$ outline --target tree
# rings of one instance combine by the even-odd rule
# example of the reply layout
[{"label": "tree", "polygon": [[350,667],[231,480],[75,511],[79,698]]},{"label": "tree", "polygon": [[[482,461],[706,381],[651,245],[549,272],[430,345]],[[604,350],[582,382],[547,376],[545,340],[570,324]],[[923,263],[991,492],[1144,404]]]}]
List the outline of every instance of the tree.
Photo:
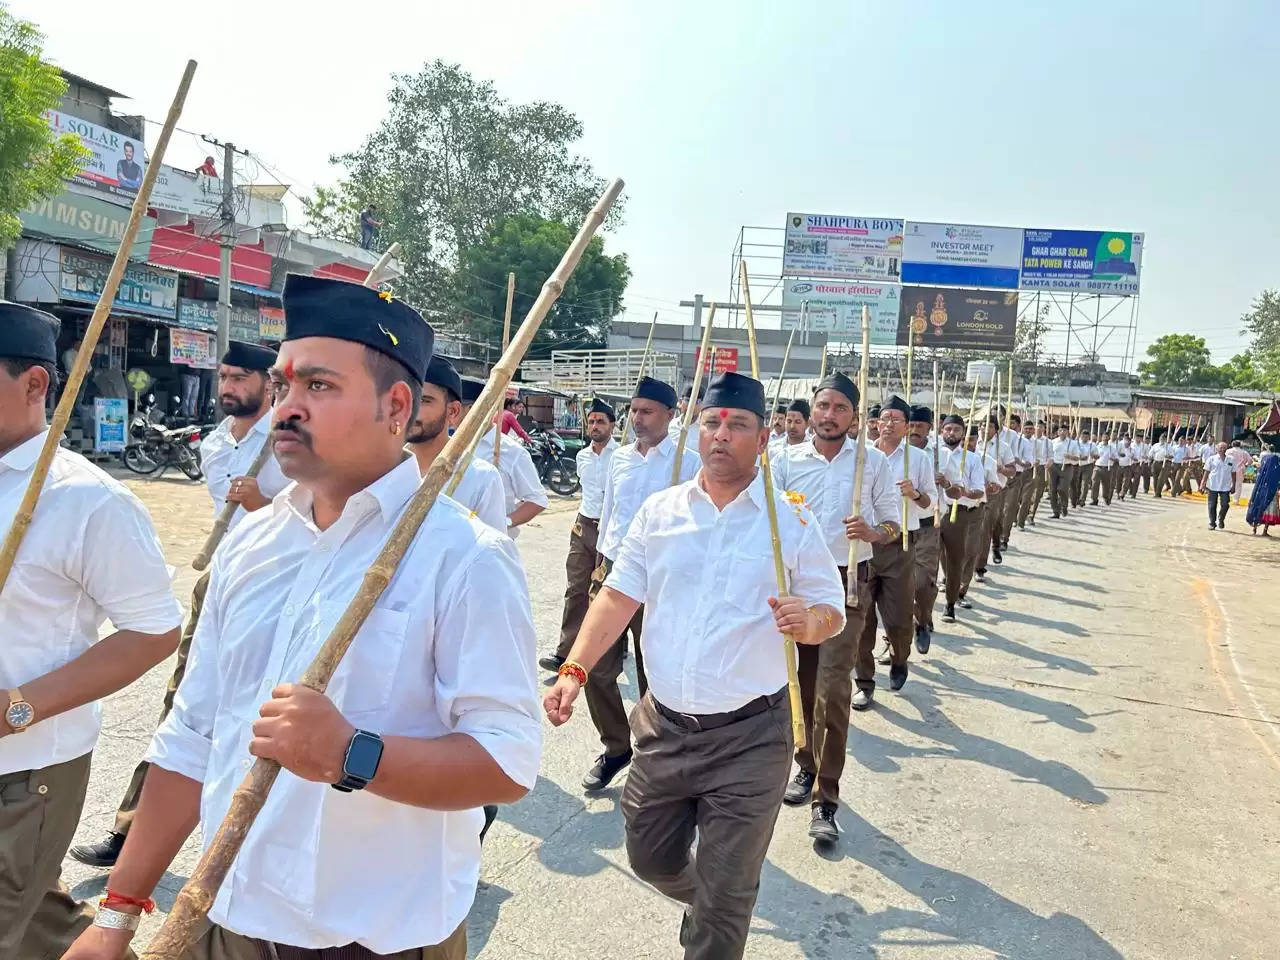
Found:
[{"label": "tree", "polygon": [[[573,238],[575,229],[564,223],[527,214],[517,214],[502,221],[480,242],[463,250],[457,274],[469,337],[500,346],[508,272],[516,273],[516,290],[513,306],[513,323],[518,323],[535,300],[546,277],[550,275]],[[625,254],[606,256],[602,237],[593,237],[562,294],[546,318],[529,352],[529,357],[546,357],[552,349],[587,349],[605,346],[610,321],[619,311],[630,273]]]},{"label": "tree", "polygon": [[1148,346],[1146,354],[1153,359],[1138,363],[1138,371],[1141,376],[1143,384],[1180,387],[1195,386],[1211,386],[1219,377],[1219,370],[1211,363],[1211,354],[1204,339],[1190,334],[1166,334]]},{"label": "tree", "polygon": [[31,203],[59,193],[65,181],[79,170],[88,154],[76,137],[69,135],[55,136],[45,116],[46,111],[56,108],[67,86],[58,69],[42,60],[43,36],[34,24],[15,18],[0,4],[0,249],[7,249],[22,233],[17,214]]},{"label": "tree", "polygon": [[1280,290],[1265,290],[1252,303],[1250,311],[1243,315],[1241,319],[1246,331],[1253,336],[1252,348],[1256,351],[1263,352],[1280,349]]}]

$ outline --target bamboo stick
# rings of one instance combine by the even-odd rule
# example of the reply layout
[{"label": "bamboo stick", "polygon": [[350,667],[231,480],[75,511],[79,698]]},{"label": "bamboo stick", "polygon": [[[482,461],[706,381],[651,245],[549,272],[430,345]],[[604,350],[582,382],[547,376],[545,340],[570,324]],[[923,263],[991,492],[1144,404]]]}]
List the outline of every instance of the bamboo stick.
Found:
[{"label": "bamboo stick", "polygon": [[[637,390],[640,382],[645,377],[659,312],[655,311],[648,333],[637,380]],[[622,427],[620,445],[626,445],[630,424],[630,410]],[[633,398],[636,391],[633,390]]]},{"label": "bamboo stick", "polygon": [[186,66],[133,203],[108,274],[48,429],[25,492],[0,550],[0,593],[2,593],[22,542],[29,527],[52,462],[70,418],[93,353],[108,316],[128,262],[130,254],[155,183],[161,169],[161,162],[182,109],[196,69],[196,61],[189,60]]},{"label": "bamboo stick", "polygon": [[[502,348],[504,355],[510,343],[510,333],[516,277],[514,272],[509,272],[508,277],[503,329]],[[499,411],[494,436],[493,463],[495,467],[500,466],[500,457],[502,433],[502,415]]]},{"label": "bamboo stick", "polygon": [[381,280],[381,276],[392,260],[399,256],[401,249],[401,244],[397,240],[387,248],[369,272],[363,282],[364,287],[376,288]]},{"label": "bamboo stick", "polygon": [[[869,369],[870,323],[869,307],[863,305],[861,319],[861,352],[858,388],[859,396],[859,427],[855,442],[855,455],[854,478],[850,516],[856,519],[861,517],[862,495],[865,471],[868,403],[867,393]],[[857,572],[857,540],[850,540],[846,571],[846,606],[852,609],[858,609],[860,605]]]},{"label": "bamboo stick", "polygon": [[693,412],[697,402],[704,366],[714,375],[713,357],[708,357],[708,352],[716,305],[712,303],[705,323],[691,386],[691,393],[682,422],[672,467],[671,486],[679,483],[682,461],[687,439],[687,432],[693,417]]},{"label": "bamboo stick", "polygon": [[[459,453],[484,426],[483,411],[492,407],[495,398],[502,395],[551,306],[560,295],[589,242],[622,190],[623,182],[615,179],[595,204],[497,365],[473,408],[430,467],[379,554],[365,574],[361,587],[301,679],[302,684],[322,693],[350,643],[390,581],[456,465]],[[230,809],[178,897],[161,930],[142,954],[144,960],[176,960],[184,955],[202,931],[209,908],[281,768],[276,762],[258,758],[232,797]]]},{"label": "bamboo stick", "polygon": [[[905,402],[911,406],[911,386],[915,336],[909,332],[907,352],[906,369],[904,384]],[[908,525],[909,515],[909,500],[904,493],[901,499],[901,531],[902,549],[907,552],[910,546]],[[909,422],[903,440],[903,482],[910,481],[910,459],[911,445],[909,441]],[[906,417],[907,422],[910,418],[909,412]]]},{"label": "bamboo stick", "polygon": [[[961,486],[963,487],[967,462],[968,444],[968,437],[970,428],[975,418],[977,397],[979,388],[979,380],[975,377],[972,393],[970,406],[968,411],[962,440],[961,471]],[[950,514],[950,523],[956,523],[959,503],[958,499],[953,502]],[[984,465],[984,486],[985,484],[985,463]]]},{"label": "bamboo stick", "polygon": [[[457,469],[445,488],[444,493],[449,496],[453,496],[471,463],[474,459],[474,455],[479,444],[488,433],[487,428],[483,428],[477,431],[458,460]],[[482,417],[482,421],[486,423],[491,422],[497,407],[505,397],[505,387],[503,392]],[[479,397],[472,407],[472,412],[481,406]]]},{"label": "bamboo stick", "polygon": [[[934,453],[934,467],[935,481],[940,468],[940,421],[941,414],[939,409],[940,403],[939,399],[941,387],[939,376],[939,365],[935,355],[932,363],[933,381],[933,393],[934,419],[935,423],[933,449]],[[941,497],[936,491],[933,501],[933,512],[935,527],[938,523],[940,518],[940,503]],[[945,372],[942,379],[945,380]]]},{"label": "bamboo stick", "polygon": [[[776,504],[767,447],[760,455],[761,471],[771,536],[774,567],[779,599],[789,594],[782,557]],[[806,744],[806,728],[799,685],[797,660],[798,652],[793,637],[784,634],[783,639],[788,682],[788,691],[794,742],[798,748]],[[757,343],[746,263],[740,260],[740,278],[753,378],[760,380]]]}]

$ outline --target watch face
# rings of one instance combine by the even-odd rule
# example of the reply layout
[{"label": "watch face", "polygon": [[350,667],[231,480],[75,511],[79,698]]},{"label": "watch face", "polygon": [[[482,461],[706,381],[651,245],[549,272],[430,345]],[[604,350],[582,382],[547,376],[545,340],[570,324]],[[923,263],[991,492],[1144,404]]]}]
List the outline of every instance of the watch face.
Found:
[{"label": "watch face", "polygon": [[25,702],[20,702],[11,705],[7,710],[5,716],[8,725],[14,729],[20,729],[30,724],[34,719],[34,711],[31,705]]},{"label": "watch face", "polygon": [[348,749],[345,766],[345,773],[367,780],[372,780],[377,770],[383,748],[383,744],[379,738],[363,733],[356,733]]}]

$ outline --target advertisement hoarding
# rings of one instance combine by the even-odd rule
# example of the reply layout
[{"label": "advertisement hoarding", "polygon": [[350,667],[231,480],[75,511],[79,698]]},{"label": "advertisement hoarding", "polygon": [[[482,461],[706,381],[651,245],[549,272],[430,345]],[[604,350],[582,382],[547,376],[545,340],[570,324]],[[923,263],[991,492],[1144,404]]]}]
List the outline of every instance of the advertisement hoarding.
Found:
[{"label": "advertisement hoarding", "polygon": [[279,341],[283,340],[285,329],[284,312],[282,308],[272,307],[259,307],[259,337],[264,340]]},{"label": "advertisement hoarding", "polygon": [[897,339],[899,345],[907,345],[909,328],[917,347],[940,348],[959,348],[1009,352],[1014,349],[1018,306],[1018,292],[949,289],[930,286],[907,285],[903,287]]},{"label": "advertisement hoarding", "polygon": [[158,209],[213,218],[220,217],[222,198],[222,188],[221,181],[206,174],[190,173],[162,163],[150,199],[150,206]]},{"label": "advertisement hoarding", "polygon": [[70,134],[77,137],[90,154],[84,166],[73,179],[78,182],[131,201],[141,184],[145,162],[145,151],[143,142],[75,116],[54,110],[46,111],[46,120],[56,135]]},{"label": "advertisement hoarding", "polygon": [[902,252],[902,279],[904,283],[932,284],[1017,290],[1023,250],[1022,229],[1016,228],[908,221],[905,228]]},{"label": "advertisement hoarding", "polygon": [[[704,374],[713,373],[736,372],[738,368],[738,347],[719,347],[713,346],[704,360],[700,345],[695,351],[695,367],[701,362]],[[714,370],[709,369],[714,358]]]},{"label": "advertisement hoarding", "polygon": [[789,213],[786,221],[782,276],[798,276],[898,281],[902,251],[904,221],[900,219]]},{"label": "advertisement hoarding", "polygon": [[901,287],[896,284],[841,281],[784,280],[781,321],[782,329],[791,329],[800,325],[804,302],[808,302],[807,326],[809,330],[825,332],[840,339],[861,340],[861,308],[866,305],[870,313],[872,344],[891,345],[897,343],[898,316]]},{"label": "advertisement hoarding", "polygon": [[[18,216],[26,233],[72,242],[114,255],[120,244],[130,212],[128,208],[97,198],[64,190],[55,196],[31,202]],[[143,216],[130,256],[133,260],[144,261],[148,259],[156,222],[153,217]]]},{"label": "advertisement hoarding", "polygon": [[1139,291],[1143,233],[1046,229],[1025,229],[1023,233],[1022,267],[1020,285],[1022,289],[1126,295],[1137,295]]},{"label": "advertisement hoarding", "polygon": [[215,354],[216,342],[214,337],[205,333],[171,327],[169,331],[170,347],[170,363],[186,365],[203,369],[215,369],[217,365]]},{"label": "advertisement hoarding", "polygon": [[[176,317],[178,280],[177,275],[142,264],[129,263],[126,268],[112,306],[143,314],[171,319]],[[62,299],[93,304],[97,303],[112,262],[107,258],[96,254],[63,247],[60,254],[59,293]]]},{"label": "advertisement hoarding", "polygon": [[209,332],[217,332],[217,302],[197,300],[186,298],[180,298],[178,303],[177,320],[179,326],[188,329]]}]

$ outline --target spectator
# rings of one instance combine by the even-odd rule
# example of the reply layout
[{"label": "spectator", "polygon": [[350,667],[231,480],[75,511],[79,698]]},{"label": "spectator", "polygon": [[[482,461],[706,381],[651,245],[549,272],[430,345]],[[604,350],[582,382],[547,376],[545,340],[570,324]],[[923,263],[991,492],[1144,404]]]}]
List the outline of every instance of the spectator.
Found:
[{"label": "spectator", "polygon": [[213,156],[210,155],[205,157],[203,163],[199,166],[195,172],[216,179],[218,176]]},{"label": "spectator", "polygon": [[1235,480],[1233,464],[1227,456],[1228,445],[1224,442],[1219,442],[1215,452],[1208,459],[1203,483],[1208,490],[1209,530],[1225,529],[1225,518],[1229,509]]},{"label": "spectator", "polygon": [[375,218],[376,206],[370,203],[360,214],[359,222],[361,235],[360,246],[367,250],[371,248],[373,242],[374,232],[382,226],[382,222]]},{"label": "spectator", "polygon": [[526,443],[530,442],[531,438],[518,422],[518,418],[524,414],[525,406],[519,398],[508,397],[504,401],[504,409],[501,415],[501,432],[505,434],[513,431]]}]

